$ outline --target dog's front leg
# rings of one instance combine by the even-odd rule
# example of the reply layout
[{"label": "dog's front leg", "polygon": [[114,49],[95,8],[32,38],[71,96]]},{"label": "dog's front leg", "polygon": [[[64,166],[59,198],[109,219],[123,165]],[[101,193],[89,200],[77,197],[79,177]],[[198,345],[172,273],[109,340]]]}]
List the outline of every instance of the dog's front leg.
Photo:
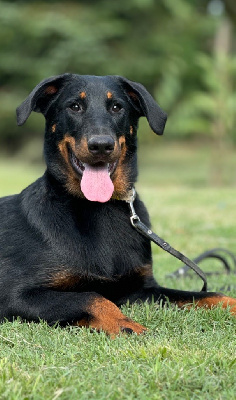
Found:
[{"label": "dog's front leg", "polygon": [[15,300],[15,304],[11,306],[11,312],[12,316],[21,316],[23,319],[36,321],[40,319],[47,321],[50,325],[57,322],[61,325],[70,324],[80,326],[90,327],[99,331],[103,331],[112,336],[118,335],[120,332],[135,333],[139,334],[146,330],[143,326],[133,321],[124,315],[116,305],[102,296],[94,292],[84,292],[80,293],[74,292],[64,292],[42,289],[35,289],[22,292]]}]

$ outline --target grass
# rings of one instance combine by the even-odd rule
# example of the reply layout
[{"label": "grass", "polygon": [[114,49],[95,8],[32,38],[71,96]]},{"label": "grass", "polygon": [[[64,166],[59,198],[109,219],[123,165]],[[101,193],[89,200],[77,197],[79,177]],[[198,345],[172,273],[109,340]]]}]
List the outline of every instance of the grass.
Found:
[{"label": "grass", "polygon": [[[229,312],[216,308],[210,312],[205,310],[179,310],[174,307],[160,309],[154,304],[136,305],[123,307],[123,312],[148,327],[148,334],[141,336],[121,336],[111,341],[105,334],[91,333],[86,329],[49,327],[45,324],[22,323],[18,319],[13,323],[6,322],[0,326],[0,399],[14,400],[31,399],[94,399],[98,400],[133,399],[212,399],[235,399],[236,347],[235,330],[236,322]],[[191,258],[208,248],[215,247],[224,247],[235,250],[236,217],[235,196],[235,170],[233,166],[235,155],[229,149],[217,182],[214,176],[214,156],[209,155],[210,149],[171,144],[154,149],[144,148],[140,160],[140,180],[137,187],[150,212],[154,231]],[[14,160],[3,160],[0,164],[0,194],[3,195],[20,190],[37,177],[43,171],[41,166],[30,166],[25,162]],[[179,262],[155,246],[153,252],[155,274],[161,284],[172,287],[200,289],[202,283],[194,275],[179,280],[164,277],[179,266]],[[230,286],[230,294],[236,296],[236,275],[222,275],[209,278],[209,288],[218,290],[223,286]],[[205,268],[218,268],[215,263],[201,265]],[[216,171],[219,167],[218,159],[216,167]]]},{"label": "grass", "polygon": [[124,311],[130,316],[134,316],[149,327],[149,332],[144,336],[123,336],[111,341],[105,334],[90,333],[85,329],[72,328],[68,329],[52,328],[43,323],[38,325],[34,324],[6,323],[1,328],[1,362],[0,389],[1,399],[97,399],[234,399],[235,389],[235,343],[232,339],[235,334],[235,324],[229,313],[215,308],[210,314],[205,311],[179,311],[175,309],[158,310],[155,305],[145,305],[141,308],[136,305],[130,308],[124,307]]}]

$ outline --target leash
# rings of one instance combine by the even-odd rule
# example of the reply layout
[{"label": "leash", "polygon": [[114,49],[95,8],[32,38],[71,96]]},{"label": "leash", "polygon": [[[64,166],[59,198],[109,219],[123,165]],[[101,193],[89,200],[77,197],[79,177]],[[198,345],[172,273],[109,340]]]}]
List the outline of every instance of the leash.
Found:
[{"label": "leash", "polygon": [[[236,274],[236,256],[230,251],[224,248],[215,248],[206,251],[198,256],[198,257],[194,259],[194,262],[197,263],[209,258],[218,259],[216,260],[220,261],[224,268],[226,274]],[[188,274],[189,270],[189,268],[185,265],[184,265],[172,273],[167,275],[166,276],[166,277],[173,278],[183,276]],[[205,272],[205,276],[218,275],[222,273],[223,272],[217,271],[213,271],[215,272]]]},{"label": "leash", "polygon": [[204,284],[201,291],[207,292],[207,279],[205,274],[194,261],[191,260],[177,250],[170,246],[171,245],[161,238],[156,234],[141,221],[139,217],[136,213],[134,207],[134,201],[136,196],[136,192],[134,188],[132,188],[132,192],[130,198],[125,200],[129,205],[131,213],[130,220],[132,225],[137,231],[150,240],[156,244],[165,251],[181,261],[188,267],[192,269],[202,280]]}]

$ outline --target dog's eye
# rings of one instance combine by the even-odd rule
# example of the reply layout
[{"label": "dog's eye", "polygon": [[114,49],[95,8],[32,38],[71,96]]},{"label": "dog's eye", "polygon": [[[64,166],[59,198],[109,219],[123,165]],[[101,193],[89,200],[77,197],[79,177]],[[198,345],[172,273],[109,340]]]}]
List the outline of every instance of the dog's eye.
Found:
[{"label": "dog's eye", "polygon": [[83,111],[82,110],[82,109],[81,105],[77,103],[73,103],[70,107],[71,110],[77,112]]},{"label": "dog's eye", "polygon": [[111,111],[114,113],[118,113],[122,108],[122,106],[118,103],[114,103],[111,108]]}]

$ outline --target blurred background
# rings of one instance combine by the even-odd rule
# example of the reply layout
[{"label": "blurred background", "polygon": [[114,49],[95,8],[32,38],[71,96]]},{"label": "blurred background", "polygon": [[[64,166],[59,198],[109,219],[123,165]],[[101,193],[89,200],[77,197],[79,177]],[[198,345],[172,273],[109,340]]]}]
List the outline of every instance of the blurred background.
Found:
[{"label": "blurred background", "polygon": [[[139,165],[140,175],[138,187],[148,206],[154,223],[159,226],[159,235],[178,238],[173,244],[188,248],[190,255],[217,244],[235,248],[235,231],[236,209],[235,205],[236,167],[235,151],[236,147],[236,4],[235,0],[130,0],[26,1],[0,1],[0,195],[18,192],[40,175],[44,169],[42,150],[43,142],[44,119],[42,115],[34,113],[22,128],[16,126],[15,108],[20,104],[39,81],[50,76],[67,72],[99,75],[116,74],[144,84],[169,116],[164,136],[158,137],[152,133],[145,119],[141,118],[139,134]],[[195,239],[193,244],[189,239],[192,233]]]},{"label": "blurred background", "polygon": [[[139,137],[140,145],[140,162],[143,169],[148,168],[148,176],[152,178],[155,159],[162,173],[156,178],[171,183],[176,180],[176,171],[186,183],[213,185],[236,185],[235,171],[236,121],[236,58],[235,54],[236,44],[235,28],[236,24],[236,0],[125,0],[113,1],[107,0],[49,1],[0,1],[0,150],[1,160],[8,159],[14,156],[14,160],[30,163],[37,168],[43,162],[42,151],[44,120],[40,114],[34,114],[21,129],[16,126],[15,109],[39,81],[49,76],[69,72],[99,75],[114,74],[123,75],[146,86],[169,116],[164,138],[158,138],[151,132],[145,120],[141,120]],[[3,178],[8,182],[4,171],[0,186]],[[8,174],[11,167],[7,166]],[[173,177],[171,171],[175,172]]]}]

